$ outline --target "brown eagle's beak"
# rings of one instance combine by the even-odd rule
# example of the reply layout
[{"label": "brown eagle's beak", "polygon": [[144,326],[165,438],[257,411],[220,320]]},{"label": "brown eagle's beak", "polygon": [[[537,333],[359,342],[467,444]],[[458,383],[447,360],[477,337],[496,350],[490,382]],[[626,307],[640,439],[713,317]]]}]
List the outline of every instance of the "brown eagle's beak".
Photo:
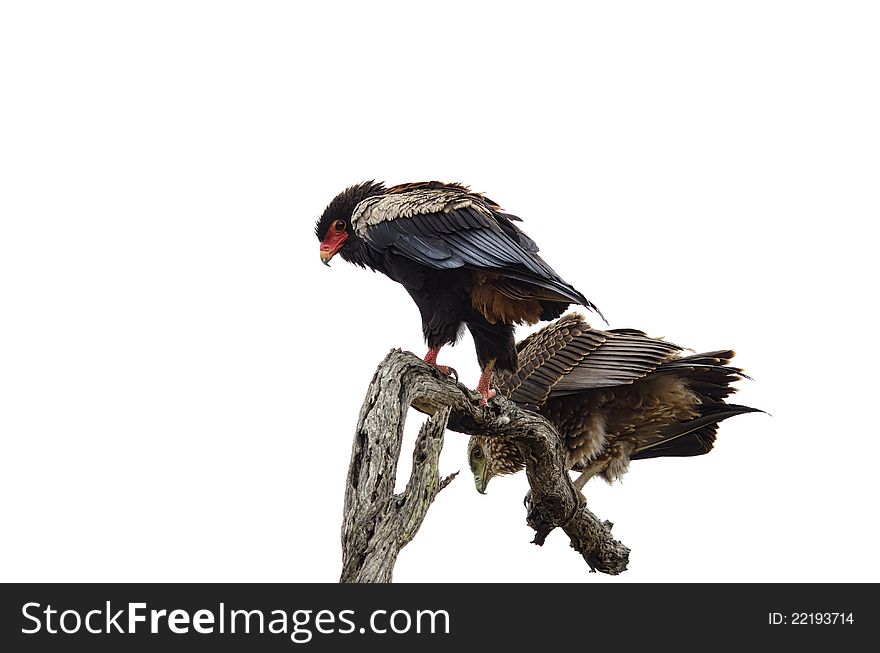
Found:
[{"label": "brown eagle's beak", "polygon": [[484,472],[483,474],[475,474],[475,484],[477,491],[481,494],[486,494],[486,488],[488,484],[488,480],[487,476]]},{"label": "brown eagle's beak", "polygon": [[322,248],[320,252],[320,256],[321,260],[324,265],[329,266],[329,262],[333,257],[335,253],[328,248],[326,249]]}]

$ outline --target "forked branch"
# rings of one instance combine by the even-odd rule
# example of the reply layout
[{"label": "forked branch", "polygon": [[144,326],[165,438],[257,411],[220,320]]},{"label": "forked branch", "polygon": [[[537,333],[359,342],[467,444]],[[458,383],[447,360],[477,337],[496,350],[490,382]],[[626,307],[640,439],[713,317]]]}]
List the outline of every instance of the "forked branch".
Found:
[{"label": "forked branch", "polygon": [[[603,522],[587,509],[582,495],[574,486],[565,468],[563,448],[555,428],[540,416],[499,397],[482,407],[478,396],[408,352],[393,350],[380,364],[369,387],[358,420],[347,481],[342,531],[343,563],[341,582],[390,582],[399,550],[413,538],[438,492],[452,480],[439,478],[438,460],[445,427],[460,433],[515,439],[527,462],[526,471],[531,490],[526,500],[528,524],[535,530],[534,543],[541,545],[553,528],[561,527],[592,570],[617,575],[627,568],[629,549],[611,536],[611,522]],[[393,493],[406,415],[410,406],[431,416],[421,430],[414,451],[413,472],[403,493]]]}]

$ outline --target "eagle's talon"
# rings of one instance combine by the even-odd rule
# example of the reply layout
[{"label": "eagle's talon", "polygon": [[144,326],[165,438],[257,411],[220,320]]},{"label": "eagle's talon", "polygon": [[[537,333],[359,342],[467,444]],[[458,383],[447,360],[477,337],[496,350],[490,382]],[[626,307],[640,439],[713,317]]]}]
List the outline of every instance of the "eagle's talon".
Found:
[{"label": "eagle's talon", "polygon": [[457,383],[459,379],[457,371],[453,368],[451,366],[441,365],[434,363],[429,362],[429,364],[441,373],[446,376],[450,376],[454,378]]},{"label": "eagle's talon", "polygon": [[424,358],[424,361],[445,375],[454,377],[457,383],[459,379],[458,374],[456,370],[450,366],[438,364],[436,360],[441,347],[435,347],[430,349]]}]

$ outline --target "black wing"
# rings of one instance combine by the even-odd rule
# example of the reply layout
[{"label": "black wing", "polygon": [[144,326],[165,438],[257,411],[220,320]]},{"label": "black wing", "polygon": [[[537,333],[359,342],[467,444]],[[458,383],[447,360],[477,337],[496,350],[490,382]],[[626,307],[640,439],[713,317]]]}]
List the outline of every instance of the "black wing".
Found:
[{"label": "black wing", "polygon": [[512,221],[514,217],[498,211],[495,205],[481,196],[454,185],[427,188],[418,187],[369,199],[360,204],[351,221],[355,229],[376,251],[396,253],[433,269],[469,268],[487,271],[511,279],[531,284],[546,291],[540,298],[549,300],[573,302],[598,311],[583,295],[566,282],[537,254],[538,248]]}]

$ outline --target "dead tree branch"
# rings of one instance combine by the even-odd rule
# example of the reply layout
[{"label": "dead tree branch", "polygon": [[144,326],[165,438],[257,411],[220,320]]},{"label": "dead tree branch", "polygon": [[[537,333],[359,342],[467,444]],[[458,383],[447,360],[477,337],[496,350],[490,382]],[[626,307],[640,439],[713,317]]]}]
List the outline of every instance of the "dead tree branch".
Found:
[{"label": "dead tree branch", "polygon": [[[627,568],[629,549],[611,537],[611,522],[602,522],[586,508],[585,501],[572,482],[564,466],[564,453],[556,429],[540,416],[500,397],[481,407],[478,396],[409,353],[394,349],[380,364],[369,387],[357,424],[346,488],[342,534],[343,564],[341,582],[389,582],[399,550],[413,538],[438,492],[452,479],[439,480],[438,460],[445,428],[467,434],[515,439],[527,461],[526,471],[531,490],[526,500],[528,524],[535,530],[534,543],[542,545],[550,532],[559,526],[569,537],[572,545],[584,558],[591,570],[618,575]],[[405,419],[410,406],[431,416],[420,432],[414,452],[413,471],[404,493],[393,493]]]}]

